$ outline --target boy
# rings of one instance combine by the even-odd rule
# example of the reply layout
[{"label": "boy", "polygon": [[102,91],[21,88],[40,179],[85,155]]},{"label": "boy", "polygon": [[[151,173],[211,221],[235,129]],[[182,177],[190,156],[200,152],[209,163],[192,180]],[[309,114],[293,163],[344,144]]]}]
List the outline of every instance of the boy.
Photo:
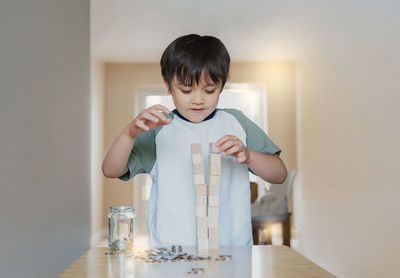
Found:
[{"label": "boy", "polygon": [[230,109],[216,109],[220,94],[225,84],[229,71],[230,57],[223,43],[215,37],[192,34],[180,37],[171,43],[164,52],[161,59],[162,76],[168,92],[172,96],[176,109],[171,112],[164,106],[156,105],[143,111],[127,126],[113,143],[105,156],[102,169],[105,176],[111,178],[118,177],[125,181],[140,173],[149,173],[153,179],[148,215],[148,226],[150,246],[166,246],[173,245],[196,246],[196,219],[195,206],[196,198],[191,157],[191,143],[201,143],[206,176],[208,148],[210,142],[215,142],[221,153],[221,175],[219,199],[219,225],[220,245],[252,245],[250,202],[249,170],[271,183],[281,183],[285,180],[287,173],[285,166],[279,157],[280,149],[269,139],[265,133],[238,110]]}]

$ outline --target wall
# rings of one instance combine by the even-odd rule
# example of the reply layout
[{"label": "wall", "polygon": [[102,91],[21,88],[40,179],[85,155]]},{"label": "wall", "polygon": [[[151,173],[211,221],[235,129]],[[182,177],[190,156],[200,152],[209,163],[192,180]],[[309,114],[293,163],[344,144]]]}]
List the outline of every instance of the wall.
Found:
[{"label": "wall", "polygon": [[66,268],[88,248],[90,232],[89,151],[90,111],[89,98],[90,72],[89,9],[89,1],[69,1],[41,0],[33,1],[1,0],[0,6],[0,179],[0,277],[55,277]]},{"label": "wall", "polygon": [[301,184],[295,185],[295,210],[298,216],[295,220],[300,230],[300,252],[339,277],[399,277],[400,244],[399,240],[400,228],[400,181],[399,177],[400,137],[399,119],[400,83],[398,72],[400,65],[400,37],[396,35],[400,32],[399,3],[394,1],[367,2],[363,1],[324,3],[307,5],[297,10],[296,33],[305,47],[299,55],[297,71],[300,128],[299,126],[299,166],[301,170]]},{"label": "wall", "polygon": [[[295,103],[295,66],[291,63],[232,63],[230,76],[228,82],[243,82],[266,83],[268,87],[268,117],[269,135],[283,150],[282,157],[289,169],[296,168],[296,152]],[[134,117],[133,113],[134,107],[134,94],[138,87],[145,85],[163,84],[159,63],[134,63],[118,64],[108,63],[106,67],[106,107],[105,144],[108,149],[112,142]],[[105,195],[104,204],[105,208],[114,204],[133,204],[133,181],[126,183],[117,179],[106,179],[105,184]]]},{"label": "wall", "polygon": [[92,58],[91,63],[91,121],[90,126],[91,130],[90,141],[91,155],[90,159],[91,163],[91,226],[91,237],[90,246],[97,246],[101,245],[101,240],[107,236],[108,231],[103,222],[105,217],[107,217],[106,212],[103,206],[104,177],[102,171],[102,163],[104,155],[104,111],[105,105],[104,101],[105,95],[104,91],[105,91],[104,85],[105,79],[104,73],[105,69],[104,63],[100,60]]},{"label": "wall", "polygon": [[288,169],[297,169],[296,133],[296,116],[295,93],[295,64],[288,62],[270,62],[266,63],[242,62],[234,62],[231,66],[229,80],[231,82],[250,82],[267,84],[268,100],[268,134],[271,138],[282,150],[281,157]]}]

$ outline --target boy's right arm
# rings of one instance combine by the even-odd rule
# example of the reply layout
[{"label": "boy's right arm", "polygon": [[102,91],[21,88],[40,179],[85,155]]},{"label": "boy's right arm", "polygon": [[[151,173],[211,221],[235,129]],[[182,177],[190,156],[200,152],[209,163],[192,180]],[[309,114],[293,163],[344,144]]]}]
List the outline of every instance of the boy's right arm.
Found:
[{"label": "boy's right arm", "polygon": [[170,112],[167,108],[161,105],[155,105],[141,112],[122,132],[114,141],[105,155],[102,166],[102,170],[105,177],[112,178],[120,177],[128,171],[127,163],[135,141],[135,138],[143,132],[151,130],[160,125],[166,125],[172,122],[162,112],[169,114]]}]

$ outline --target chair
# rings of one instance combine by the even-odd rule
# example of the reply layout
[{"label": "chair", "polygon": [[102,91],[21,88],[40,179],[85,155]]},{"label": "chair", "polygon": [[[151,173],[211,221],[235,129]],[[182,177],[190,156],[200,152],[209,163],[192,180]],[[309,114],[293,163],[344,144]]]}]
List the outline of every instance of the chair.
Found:
[{"label": "chair", "polygon": [[[271,227],[272,224],[278,223],[282,223],[282,230],[283,244],[290,247],[290,231],[291,227],[290,222],[290,218],[291,214],[288,210],[288,203],[290,199],[293,184],[296,173],[296,170],[290,170],[286,179],[283,184],[272,184],[268,191],[260,200],[253,203],[252,208],[253,244],[259,244],[259,230]],[[271,243],[271,236],[268,232],[267,243]]]}]

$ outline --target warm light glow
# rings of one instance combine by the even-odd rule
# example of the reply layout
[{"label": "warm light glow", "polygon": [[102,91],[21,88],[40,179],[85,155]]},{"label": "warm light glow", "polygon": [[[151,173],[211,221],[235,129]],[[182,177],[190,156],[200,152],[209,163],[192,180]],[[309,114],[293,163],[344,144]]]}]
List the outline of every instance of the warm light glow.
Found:
[{"label": "warm light glow", "polygon": [[271,239],[271,244],[274,245],[283,245],[282,227],[282,223],[273,223],[275,224],[270,224],[265,228],[264,228],[260,234],[260,242],[267,242],[267,238],[270,237]]},{"label": "warm light glow", "polygon": [[283,245],[282,228],[282,223],[275,223],[277,224],[272,224],[271,233],[272,234],[271,239],[271,244],[274,245]]},{"label": "warm light glow", "polygon": [[149,240],[147,235],[136,235],[134,242],[134,250],[137,251],[143,251],[149,248],[148,240],[149,242]]},{"label": "warm light glow", "polygon": [[149,95],[151,96],[146,96],[145,101],[145,108],[147,108],[157,104],[160,104],[166,107],[171,110],[174,109],[174,104],[171,96],[169,95]]}]

